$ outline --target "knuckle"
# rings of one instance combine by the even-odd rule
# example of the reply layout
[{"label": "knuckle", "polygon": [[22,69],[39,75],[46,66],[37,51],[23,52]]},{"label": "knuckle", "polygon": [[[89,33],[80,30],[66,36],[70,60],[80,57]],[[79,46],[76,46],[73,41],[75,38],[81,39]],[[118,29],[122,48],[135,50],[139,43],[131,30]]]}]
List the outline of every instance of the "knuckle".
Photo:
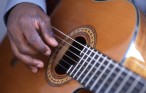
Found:
[{"label": "knuckle", "polygon": [[39,44],[38,49],[41,53],[45,53],[47,50],[45,46],[41,45],[40,46]]},{"label": "knuckle", "polygon": [[17,46],[20,53],[22,54],[26,54],[26,55],[30,54],[29,48],[24,44],[22,43],[20,44],[18,45],[20,46]]},{"label": "knuckle", "polygon": [[50,22],[50,18],[46,17],[45,16],[44,21],[45,24],[49,24]]},{"label": "knuckle", "polygon": [[22,23],[25,22],[25,17],[20,17],[18,23]]},{"label": "knuckle", "polygon": [[32,64],[34,61],[34,60],[30,55],[27,60],[28,63]]},{"label": "knuckle", "polygon": [[29,35],[28,38],[27,38],[29,43],[31,43],[38,42],[38,38],[40,38],[35,34],[31,35]]},{"label": "knuckle", "polygon": [[30,18],[31,17],[25,16],[21,16],[18,21],[18,23],[19,25],[26,24],[29,22]]},{"label": "knuckle", "polygon": [[35,48],[40,52],[44,52],[43,53],[47,51],[45,50],[47,50],[45,46],[41,40],[39,36],[36,35],[32,35],[28,37],[28,42]]},{"label": "knuckle", "polygon": [[29,54],[29,50],[26,48],[22,48],[18,50],[21,52],[19,53],[25,54]]},{"label": "knuckle", "polygon": [[30,57],[27,57],[29,58],[25,59],[24,63],[29,66],[33,64],[34,60]]}]

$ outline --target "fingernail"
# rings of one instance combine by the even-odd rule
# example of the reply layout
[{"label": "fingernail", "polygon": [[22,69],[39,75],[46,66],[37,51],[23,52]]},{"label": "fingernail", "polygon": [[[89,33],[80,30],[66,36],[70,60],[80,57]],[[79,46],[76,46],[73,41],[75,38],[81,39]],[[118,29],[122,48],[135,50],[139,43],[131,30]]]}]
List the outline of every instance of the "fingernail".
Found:
[{"label": "fingernail", "polygon": [[33,73],[37,73],[38,69],[37,68],[33,68],[32,71]]},{"label": "fingernail", "polygon": [[41,63],[36,66],[39,68],[43,68],[44,65]]},{"label": "fingernail", "polygon": [[47,56],[48,56],[52,53],[49,51],[48,51],[44,54]]},{"label": "fingernail", "polygon": [[51,43],[55,46],[58,46],[58,43],[55,38],[51,37],[50,39]]}]

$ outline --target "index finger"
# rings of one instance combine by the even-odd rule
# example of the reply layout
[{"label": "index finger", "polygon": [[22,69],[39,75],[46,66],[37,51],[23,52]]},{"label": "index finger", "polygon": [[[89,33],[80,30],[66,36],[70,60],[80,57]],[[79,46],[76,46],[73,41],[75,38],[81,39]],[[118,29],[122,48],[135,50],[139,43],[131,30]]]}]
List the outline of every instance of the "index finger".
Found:
[{"label": "index finger", "polygon": [[32,25],[26,24],[28,25],[23,26],[24,29],[20,29],[23,31],[24,35],[26,38],[29,44],[37,50],[42,53],[46,55],[50,55],[51,54],[51,50],[50,49],[43,41],[38,33]]},{"label": "index finger", "polygon": [[58,45],[58,43],[54,37],[54,35],[53,31],[51,27],[50,21],[47,17],[47,19],[43,21],[40,21],[40,25],[41,31],[44,37],[44,38],[49,45],[54,46],[54,47]]}]

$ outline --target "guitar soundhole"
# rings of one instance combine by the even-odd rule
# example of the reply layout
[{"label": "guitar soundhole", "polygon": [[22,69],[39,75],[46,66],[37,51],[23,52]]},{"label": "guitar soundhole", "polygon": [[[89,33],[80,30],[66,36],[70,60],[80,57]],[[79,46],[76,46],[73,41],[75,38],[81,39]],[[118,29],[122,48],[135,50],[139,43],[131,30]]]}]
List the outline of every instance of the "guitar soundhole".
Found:
[{"label": "guitar soundhole", "polygon": [[[92,46],[90,47],[95,47],[96,39],[96,32],[94,28],[92,26],[88,25],[83,25],[85,26],[81,26],[75,29],[71,32],[68,34],[66,34],[70,37],[64,37],[59,43],[58,47],[56,47],[54,51],[50,57],[49,60],[48,65],[46,71],[46,78],[49,84],[49,85],[57,87],[65,84],[71,81],[73,79],[68,75],[66,73],[70,66],[78,62],[79,58],[80,51],[84,48],[83,47],[82,45],[87,45]],[[73,40],[69,38],[73,38],[75,40]],[[81,46],[79,43],[80,43],[82,44]],[[61,36],[60,34],[57,35]],[[74,41],[78,41],[76,42]]]},{"label": "guitar soundhole", "polygon": [[82,88],[80,88],[76,90],[72,93],[93,93],[88,90],[83,88]]},{"label": "guitar soundhole", "polygon": [[[78,62],[79,58],[80,51],[83,49],[83,46],[81,46],[86,44],[86,42],[85,38],[81,37],[77,37],[74,42],[73,42],[65,53],[64,55],[56,66],[55,69],[56,73],[61,75],[66,74],[67,69],[68,70],[70,66]],[[80,43],[77,43],[78,41]],[[75,42],[76,40],[77,42]]]}]

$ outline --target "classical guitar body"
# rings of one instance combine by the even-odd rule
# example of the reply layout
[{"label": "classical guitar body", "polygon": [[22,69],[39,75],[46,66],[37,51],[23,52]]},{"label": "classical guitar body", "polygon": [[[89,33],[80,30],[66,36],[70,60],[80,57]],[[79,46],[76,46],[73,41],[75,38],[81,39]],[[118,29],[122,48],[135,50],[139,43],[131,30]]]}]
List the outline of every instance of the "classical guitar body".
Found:
[{"label": "classical guitar body", "polygon": [[[135,7],[132,3],[126,0],[112,0],[106,1],[84,0],[61,0],[57,5],[51,16],[51,20],[53,31],[54,29],[56,39],[59,41],[59,46],[52,50],[52,54],[49,58],[41,55],[38,57],[45,61],[45,68],[40,70],[37,74],[33,74],[22,62],[15,62],[9,45],[8,39],[4,40],[0,47],[0,88],[1,93],[72,93],[77,91],[77,89],[82,88],[88,83],[90,83],[90,78],[89,81],[85,79],[87,75],[82,77],[82,74],[87,70],[86,74],[90,74],[90,68],[87,66],[91,64],[83,65],[87,62],[92,62],[97,60],[94,58],[94,54],[99,55],[103,55],[103,61],[105,57],[113,62],[117,62],[120,66],[123,69],[125,69],[131,73],[135,73],[142,78],[146,78],[146,66],[145,68],[146,53],[145,49],[146,43],[145,39],[146,31],[146,20],[144,15],[139,11]],[[88,89],[79,91],[82,93],[87,93],[93,89],[93,92],[100,93],[109,93],[110,89],[109,87],[102,92],[99,86],[99,90],[95,90],[96,83]],[[93,78],[91,73],[91,79],[96,82],[98,79],[100,80],[102,76],[100,74],[97,78]],[[82,54],[88,59],[84,59],[85,63],[80,64],[83,58]],[[122,83],[121,88],[118,88],[114,91],[122,91]],[[77,70],[84,71],[79,74]],[[102,63],[101,59],[99,57],[99,63]],[[105,83],[103,79],[103,81],[106,85],[106,80],[109,80],[105,78]],[[139,55],[134,56],[131,54],[135,54],[135,53]],[[141,91],[145,91],[142,87]],[[85,54],[86,46],[88,51],[87,50]],[[68,53],[72,51],[74,53]],[[79,67],[76,71],[76,67]],[[99,70],[103,70],[100,67]],[[82,83],[86,81],[86,84]],[[126,90],[128,91],[133,91],[132,90]],[[84,79],[82,81],[81,77]],[[142,85],[143,88],[145,85]],[[73,67],[69,67],[72,65]],[[107,69],[106,65],[104,65]],[[81,68],[85,68],[85,70]],[[134,83],[135,85],[138,83]],[[133,51],[136,50],[137,52]],[[128,92],[133,93],[135,92]]]}]

